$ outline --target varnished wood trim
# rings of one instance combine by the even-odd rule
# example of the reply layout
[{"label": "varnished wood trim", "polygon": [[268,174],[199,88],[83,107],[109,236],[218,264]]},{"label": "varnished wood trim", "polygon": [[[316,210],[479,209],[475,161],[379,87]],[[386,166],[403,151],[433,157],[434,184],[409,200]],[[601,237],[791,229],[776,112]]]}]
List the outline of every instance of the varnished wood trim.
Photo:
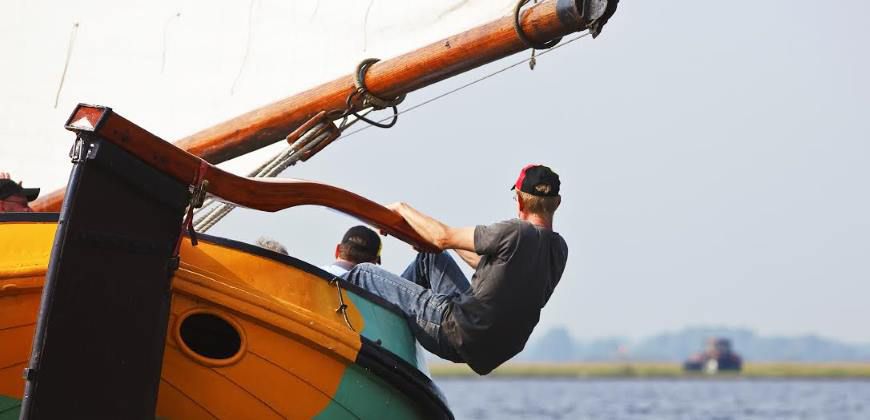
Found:
[{"label": "varnished wood trim", "polygon": [[185,184],[194,184],[200,171],[205,170],[203,179],[208,182],[208,193],[243,207],[272,212],[300,205],[320,205],[337,210],[359,219],[421,250],[437,251],[437,247],[423,239],[401,216],[379,204],[351,192],[323,183],[293,179],[265,179],[241,177],[225,171],[163,140],[119,115],[108,108],[81,104],[73,114],[83,113],[84,109],[101,109],[100,123],[93,131],[72,129],[81,135],[107,141],[123,149],[157,170]]}]

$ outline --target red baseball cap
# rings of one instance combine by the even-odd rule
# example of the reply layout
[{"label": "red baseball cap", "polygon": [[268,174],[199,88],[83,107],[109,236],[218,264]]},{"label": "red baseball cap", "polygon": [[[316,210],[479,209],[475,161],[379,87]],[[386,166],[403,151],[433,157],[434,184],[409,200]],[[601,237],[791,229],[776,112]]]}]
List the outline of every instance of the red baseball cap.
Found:
[{"label": "red baseball cap", "polygon": [[521,191],[535,196],[550,197],[559,196],[560,186],[560,180],[558,175],[546,166],[535,164],[531,164],[523,167],[515,183],[511,188],[511,190],[517,189]]}]

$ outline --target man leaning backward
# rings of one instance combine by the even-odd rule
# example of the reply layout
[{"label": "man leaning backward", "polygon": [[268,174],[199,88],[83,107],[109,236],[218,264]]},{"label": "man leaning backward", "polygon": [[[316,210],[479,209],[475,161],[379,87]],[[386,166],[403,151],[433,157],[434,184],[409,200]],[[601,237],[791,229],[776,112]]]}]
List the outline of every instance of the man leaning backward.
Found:
[{"label": "man leaning backward", "polygon": [[462,228],[450,227],[401,202],[387,206],[400,215],[423,237],[443,250],[452,249],[475,270],[470,284],[453,259],[445,253],[420,253],[399,277],[374,264],[360,264],[344,275],[347,280],[396,304],[404,313],[418,341],[429,351],[448,360],[467,363],[478,374],[485,375],[522,350],[540,317],[540,312],[550,297],[564,270],[568,251],[565,240],[553,230],[553,216],[561,201],[559,176],[547,166],[531,165],[524,167],[512,188],[516,195],[517,218],[488,225]]}]

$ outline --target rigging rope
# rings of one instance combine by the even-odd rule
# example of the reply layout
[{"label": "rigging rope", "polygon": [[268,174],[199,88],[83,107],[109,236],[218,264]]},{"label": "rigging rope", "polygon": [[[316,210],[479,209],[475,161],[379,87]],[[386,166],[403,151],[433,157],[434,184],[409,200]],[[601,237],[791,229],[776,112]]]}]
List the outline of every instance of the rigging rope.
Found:
[{"label": "rigging rope", "polygon": [[251,0],[249,5],[248,22],[248,33],[244,53],[240,67],[231,87],[230,94],[233,95],[238,83],[241,78],[247,62],[251,47],[251,42],[253,35],[253,20],[255,4],[255,0]]},{"label": "rigging rope", "polygon": [[[327,122],[321,121],[301,134],[296,140],[270,159],[248,174],[248,177],[275,177],[285,170],[290,166],[294,165],[300,160],[304,161],[317,151],[325,147],[327,142],[333,141],[337,138],[338,134],[330,138],[331,131],[328,126],[332,121]],[[193,223],[195,230],[201,232],[205,232],[227,215],[236,207],[234,204],[221,202],[213,197],[206,200],[202,206],[194,213],[197,217]],[[333,124],[332,129],[343,130],[364,119],[374,109],[369,109],[358,114],[354,120],[349,119],[349,115],[345,115],[340,128],[336,128]],[[297,133],[293,132],[288,138]]]},{"label": "rigging rope", "polygon": [[57,108],[59,101],[59,97],[61,93],[64,83],[71,57],[79,25],[76,21],[73,25],[73,28],[71,32],[67,53],[64,66],[60,80],[58,88],[56,92],[56,96],[54,106],[55,110]]},{"label": "rigging rope", "polygon": [[165,69],[166,57],[167,45],[168,35],[168,31],[171,23],[180,18],[181,14],[182,13],[178,12],[171,17],[167,19],[166,23],[164,24],[163,37],[163,44],[161,62],[161,74],[163,74]]},{"label": "rigging rope", "polygon": [[[534,56],[516,62],[443,93],[398,112],[393,104],[393,115],[377,120],[371,120],[364,117],[378,107],[372,107],[361,113],[346,112],[338,118],[343,119],[339,129],[343,134],[333,141],[348,137],[374,126],[381,127],[393,125],[383,123],[391,119],[395,120],[399,115],[412,111],[502,73],[529,62],[535,58]],[[318,146],[320,136],[312,140],[306,137],[317,131],[313,129],[308,131],[286,148],[256,169],[247,175],[251,177],[275,177],[290,166],[295,165],[298,161],[307,159],[306,153]],[[195,212],[197,219],[192,223],[197,232],[205,232],[233,210],[236,206],[230,203],[225,203],[213,198],[208,198],[202,207]],[[565,42],[542,51],[538,56],[539,57],[590,35],[589,30]],[[359,121],[364,121],[370,124],[345,134],[343,131]],[[365,69],[356,69],[360,79],[364,76]],[[359,90],[353,92],[348,99],[349,104]],[[347,120],[352,115],[357,119]],[[303,146],[297,150],[298,144]],[[363,81],[362,88],[366,89]],[[206,212],[209,207],[213,208]]]},{"label": "rigging rope", "polygon": [[367,48],[367,44],[368,22],[369,14],[373,5],[375,0],[370,0],[365,13],[363,23],[363,52],[365,52]]}]

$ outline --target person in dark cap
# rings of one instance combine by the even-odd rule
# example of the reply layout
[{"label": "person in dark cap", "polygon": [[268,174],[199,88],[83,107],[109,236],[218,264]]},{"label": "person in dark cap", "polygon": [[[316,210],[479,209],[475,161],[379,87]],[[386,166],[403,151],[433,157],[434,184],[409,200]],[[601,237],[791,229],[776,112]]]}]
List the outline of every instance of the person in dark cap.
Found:
[{"label": "person in dark cap", "polygon": [[568,249],[565,240],[553,230],[554,214],[561,202],[559,176],[548,167],[540,165],[527,165],[511,188],[515,194],[517,218],[491,224],[460,228],[450,227],[404,203],[393,204],[388,207],[403,217],[417,233],[443,251],[452,249],[475,271],[470,284],[452,257],[445,253],[420,253],[400,277],[372,264],[359,264],[344,275],[345,279],[394,303],[403,311],[418,341],[430,352],[448,360],[467,363],[478,374],[485,375],[521,351],[539,320],[541,310],[549,299],[561,277],[567,260]]},{"label": "person in dark cap", "polygon": [[379,265],[381,262],[381,252],[382,244],[379,235],[374,231],[362,225],[358,225],[350,228],[344,235],[340,243],[336,245],[335,252],[335,261],[331,264],[320,268],[336,276],[341,276],[358,264],[363,263],[370,263]]},{"label": "person in dark cap", "polygon": [[5,172],[0,172],[0,213],[5,212],[33,212],[28,203],[34,200],[39,196],[40,188],[23,188],[20,182],[18,183],[14,182],[9,174]]}]

